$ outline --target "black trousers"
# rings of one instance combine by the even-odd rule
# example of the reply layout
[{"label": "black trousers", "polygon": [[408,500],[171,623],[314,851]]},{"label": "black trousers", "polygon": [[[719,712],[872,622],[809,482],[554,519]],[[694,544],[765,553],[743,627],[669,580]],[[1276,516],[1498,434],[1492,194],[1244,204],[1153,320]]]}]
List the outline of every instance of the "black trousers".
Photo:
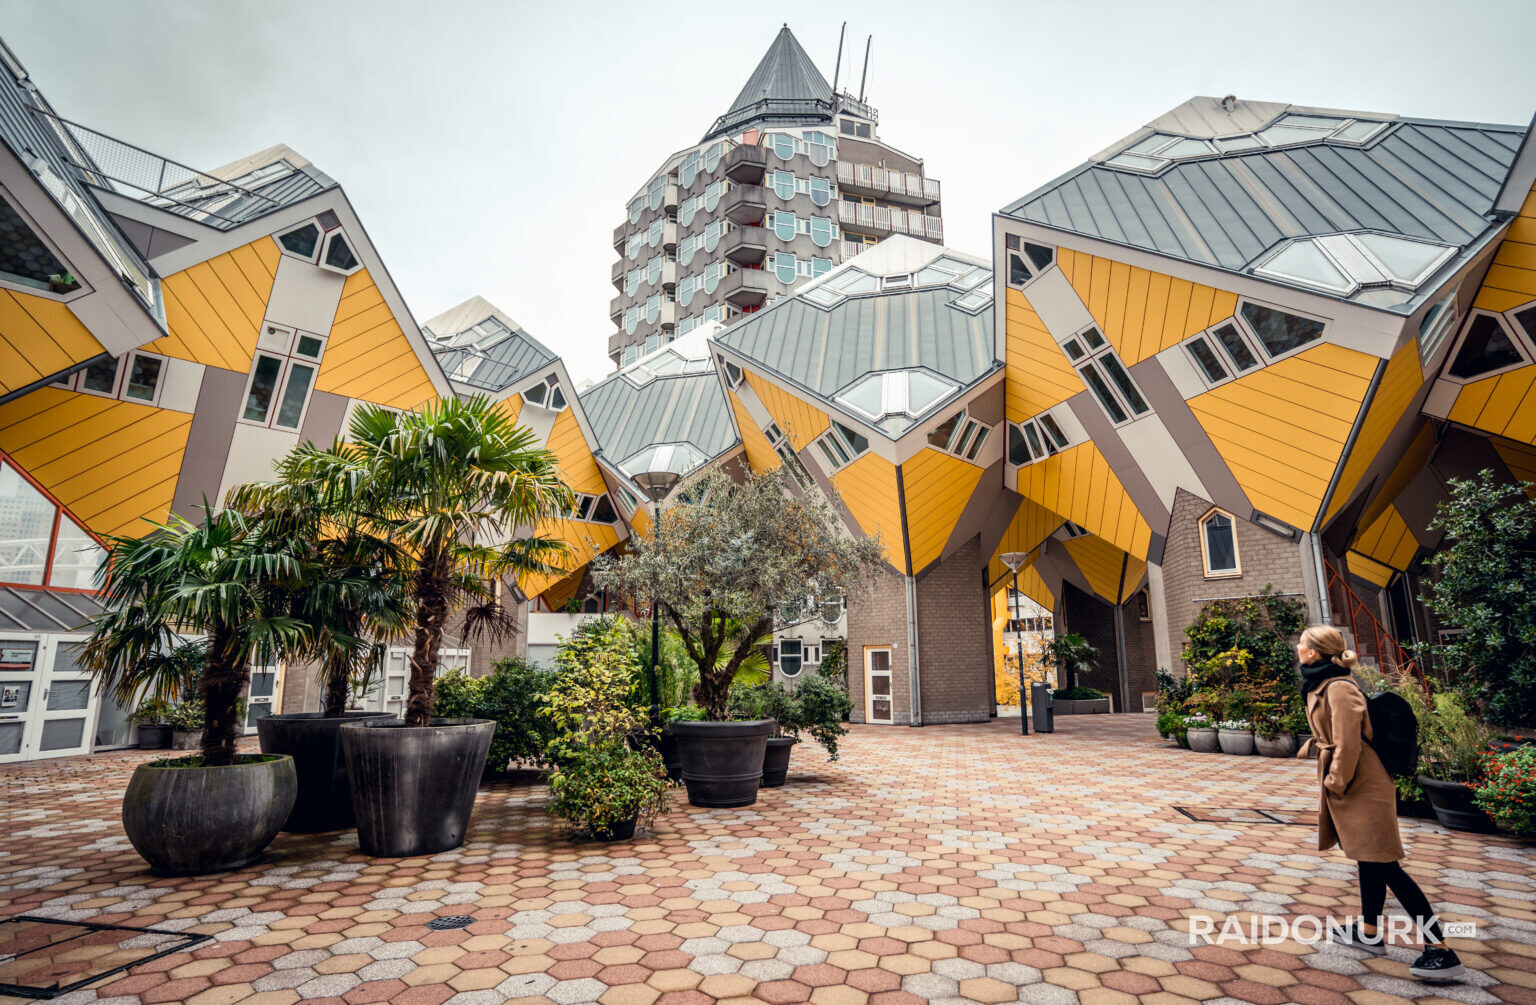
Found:
[{"label": "black trousers", "polygon": [[1414,919],[1426,938],[1436,942],[1441,941],[1442,937],[1435,914],[1424,893],[1399,862],[1374,862],[1358,861],[1362,919],[1369,923],[1379,923],[1384,907],[1388,886],[1402,906]]}]

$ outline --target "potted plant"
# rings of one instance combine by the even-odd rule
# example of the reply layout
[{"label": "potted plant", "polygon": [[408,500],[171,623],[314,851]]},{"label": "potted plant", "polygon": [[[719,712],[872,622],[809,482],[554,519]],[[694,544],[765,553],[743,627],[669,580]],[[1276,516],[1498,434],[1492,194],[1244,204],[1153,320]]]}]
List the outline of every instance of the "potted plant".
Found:
[{"label": "potted plant", "polygon": [[[719,808],[754,803],[772,724],[771,720],[732,721],[728,698],[738,668],[752,651],[754,642],[771,632],[776,612],[804,611],[813,598],[848,597],[863,589],[884,564],[883,547],[877,538],[849,538],[818,493],[793,494],[785,484],[783,472],[747,475],[740,481],[714,470],[686,489],[688,499],[654,518],[649,537],[632,536],[623,556],[606,555],[594,562],[596,584],[643,606],[654,603],[674,628],[700,675],[692,697],[707,713],[705,722],[674,721],[669,726],[678,740],[690,803]],[[727,658],[721,656],[733,642],[735,647]]]},{"label": "potted plant", "polygon": [[1082,686],[1054,690],[1052,694],[1054,714],[1062,715],[1087,714],[1108,714],[1111,710],[1109,697],[1103,692],[1094,688]]},{"label": "potted plant", "polygon": [[127,717],[137,725],[138,749],[165,749],[171,746],[172,728],[169,722],[170,703],[162,700],[150,699],[144,701]]},{"label": "potted plant", "polygon": [[[1069,691],[1077,689],[1079,675],[1092,672],[1098,669],[1099,650],[1093,646],[1079,633],[1068,632],[1054,638],[1047,646],[1046,650],[1059,668],[1059,678],[1064,686],[1063,690]],[[1101,692],[1095,692],[1096,696],[1105,699],[1104,713],[1108,711],[1107,697]],[[1057,714],[1076,714],[1071,711],[1058,711]]]},{"label": "potted plant", "polygon": [[734,688],[730,702],[733,713],[744,719],[766,719],[774,721],[773,731],[767,741],[762,769],[762,786],[767,787],[780,787],[785,784],[790,757],[794,746],[798,743],[801,724],[801,708],[796,696],[782,683],[769,681],[755,686]]},{"label": "potted plant", "polygon": [[814,674],[800,676],[795,683],[793,692],[799,707],[799,727],[807,732],[827,752],[829,761],[838,760],[838,739],[849,732],[845,724],[853,706],[846,687],[844,669],[837,665],[827,666],[824,661]]},{"label": "potted plant", "polygon": [[1223,753],[1235,755],[1252,755],[1255,749],[1252,723],[1245,719],[1230,719],[1217,722],[1218,742]]},{"label": "potted plant", "polygon": [[281,595],[304,574],[300,564],[236,511],[208,509],[201,527],[175,516],[147,537],[108,536],[103,577],[104,612],[92,620],[90,636],[81,648],[81,663],[95,674],[101,687],[125,703],[144,690],[145,657],[176,648],[184,631],[207,636],[207,663],[196,686],[205,726],[196,756],[138,765],[125,793],[122,817],[126,835],[154,871],[164,874],[198,874],[238,868],[258,858],[292,809],[297,784],[290,756],[237,754],[236,741],[242,729],[240,705],[254,658],[265,662],[304,651],[304,627],[285,613]]},{"label": "potted plant", "polygon": [[1460,695],[1440,691],[1432,696],[1432,703],[1422,700],[1412,703],[1419,720],[1420,772],[1416,780],[1424,792],[1440,824],[1450,829],[1485,833],[1493,830],[1492,818],[1476,802],[1477,790],[1471,784],[1479,780],[1483,766],[1483,754],[1488,744],[1488,730],[1467,709]]},{"label": "potted plant", "polygon": [[555,656],[557,671],[540,707],[553,729],[544,755],[551,765],[549,812],[568,821],[574,833],[605,841],[627,839],[666,808],[669,785],[662,759],[651,743],[646,711],[638,696],[638,667],[627,627],[619,617],[606,616],[579,624],[571,639],[563,640]]},{"label": "potted plant", "polygon": [[1492,819],[1498,827],[1513,834],[1524,836],[1536,834],[1536,746],[1522,745],[1510,750],[1489,749],[1484,755],[1481,780],[1476,784],[1476,805]]},{"label": "potted plant", "polygon": [[1184,717],[1185,735],[1190,750],[1197,752],[1210,753],[1219,751],[1217,730],[1210,716],[1202,712],[1194,712]]},{"label": "potted plant", "polygon": [[395,550],[377,547],[359,507],[335,504],[329,483],[306,478],[304,451],[294,451],[277,462],[277,481],[238,486],[228,495],[229,503],[287,536],[292,552],[303,560],[307,573],[288,599],[292,615],[307,626],[311,646],[305,656],[317,666],[322,696],[321,712],[272,713],[256,721],[261,750],[293,756],[298,779],[298,797],[283,830],[302,834],[353,828],[355,816],[340,739],[340,726],[360,718],[389,717],[389,713],[348,709],[358,683],[371,682],[383,662],[385,645],[371,640],[399,635],[408,623],[404,576]]},{"label": "potted plant", "polygon": [[1258,754],[1268,757],[1289,757],[1295,753],[1295,736],[1285,728],[1284,718],[1275,706],[1262,706],[1253,721],[1254,746]]},{"label": "potted plant", "polygon": [[205,728],[204,707],[199,698],[189,698],[171,705],[167,715],[167,723],[172,730],[170,748],[174,750],[189,750],[199,748]]},{"label": "potted plant", "polygon": [[355,525],[374,551],[372,561],[402,577],[413,645],[404,719],[362,718],[342,724],[340,733],[362,852],[369,855],[401,857],[443,852],[462,844],[495,727],[493,720],[434,718],[435,678],[444,630],[452,612],[463,611],[463,636],[504,634],[516,624],[501,606],[496,585],[503,577],[563,573],[554,563],[569,551],[562,540],[541,530],[572,510],[574,495],[559,477],[556,455],[537,447],[535,436],[487,398],[448,398],[402,414],[374,404],[357,408],[345,439],[323,449],[304,442],[291,453],[277,482],[255,487],[242,501],[258,509],[310,503],[326,517],[360,514]]}]

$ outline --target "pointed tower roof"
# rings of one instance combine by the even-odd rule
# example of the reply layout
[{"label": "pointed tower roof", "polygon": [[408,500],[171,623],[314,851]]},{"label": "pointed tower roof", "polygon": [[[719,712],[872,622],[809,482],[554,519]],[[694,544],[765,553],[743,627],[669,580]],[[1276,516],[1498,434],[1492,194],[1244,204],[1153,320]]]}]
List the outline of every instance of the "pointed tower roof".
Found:
[{"label": "pointed tower roof", "polygon": [[833,89],[785,24],[726,113],[718,119],[704,139],[708,139],[772,120],[830,121],[834,106]]}]

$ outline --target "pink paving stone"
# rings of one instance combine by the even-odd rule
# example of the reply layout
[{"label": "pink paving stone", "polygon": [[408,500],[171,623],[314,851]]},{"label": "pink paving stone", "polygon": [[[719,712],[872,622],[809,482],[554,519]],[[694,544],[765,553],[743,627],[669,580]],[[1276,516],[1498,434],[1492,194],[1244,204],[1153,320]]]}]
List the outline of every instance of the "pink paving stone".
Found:
[{"label": "pink paving stone", "polygon": [[753,995],[773,1005],[788,1005],[792,1003],[808,1001],[812,991],[810,987],[792,980],[779,980],[760,983],[753,991]]}]

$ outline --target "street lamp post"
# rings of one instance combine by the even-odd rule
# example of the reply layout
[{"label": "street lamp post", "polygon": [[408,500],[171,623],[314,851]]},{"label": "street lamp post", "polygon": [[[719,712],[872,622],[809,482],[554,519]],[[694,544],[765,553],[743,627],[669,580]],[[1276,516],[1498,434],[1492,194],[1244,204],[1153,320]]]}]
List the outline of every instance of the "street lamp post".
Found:
[{"label": "street lamp post", "polygon": [[[1015,623],[1015,632],[1017,647],[1020,697],[1021,735],[1029,735],[1028,718],[1028,694],[1024,668],[1024,651],[1022,634]],[[1008,604],[1010,620],[1017,621],[1018,579],[1018,572],[1028,557],[1026,553],[1011,552],[1000,555],[1001,561],[1009,568],[1012,575],[1012,593]]]},{"label": "street lamp post", "polygon": [[[634,476],[634,481],[651,500],[654,508],[652,538],[658,541],[662,517],[662,502],[677,484],[681,477],[679,473],[663,470],[640,473]],[[649,669],[650,704],[650,720],[653,728],[660,726],[659,664],[659,635],[660,623],[658,598],[652,597],[652,636],[651,657]]]}]

